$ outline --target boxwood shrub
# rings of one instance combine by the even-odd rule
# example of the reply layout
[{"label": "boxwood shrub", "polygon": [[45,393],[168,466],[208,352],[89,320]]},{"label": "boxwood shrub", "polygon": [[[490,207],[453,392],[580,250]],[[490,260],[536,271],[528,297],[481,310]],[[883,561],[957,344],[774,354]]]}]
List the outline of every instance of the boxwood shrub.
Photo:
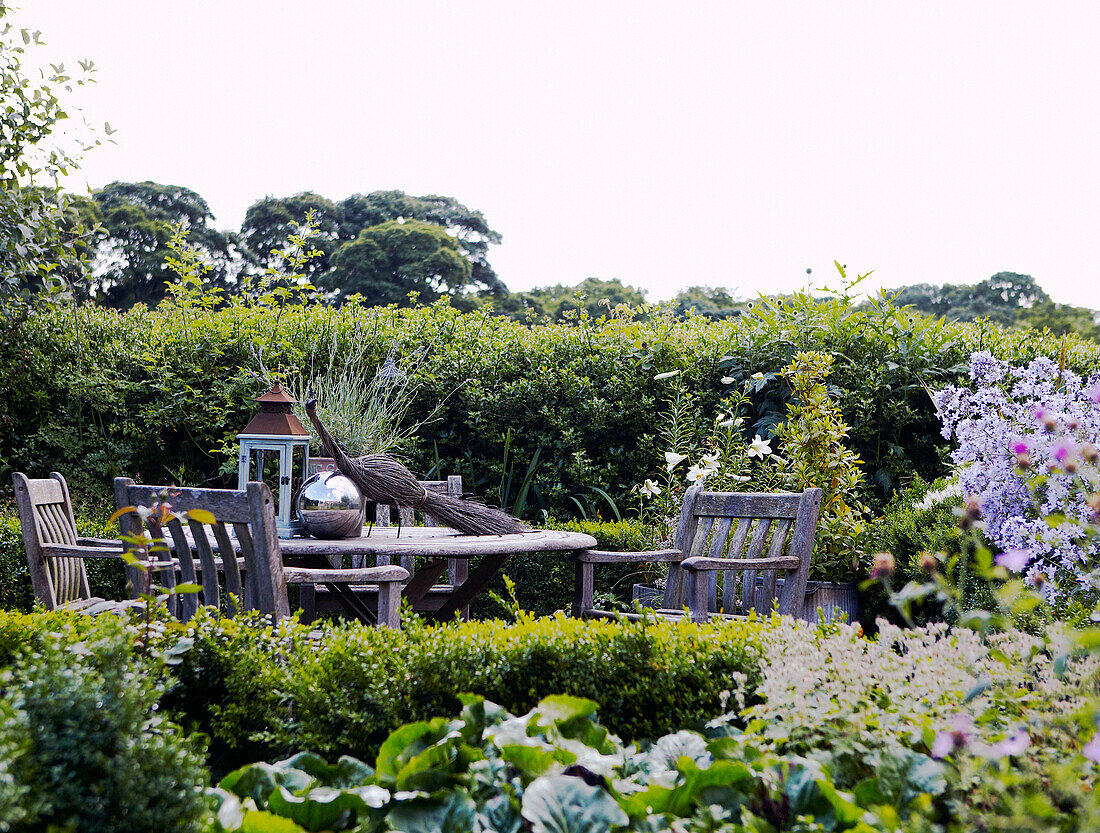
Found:
[{"label": "boxwood shrub", "polygon": [[162,702],[186,726],[210,736],[210,761],[216,775],[253,760],[283,755],[306,748],[331,757],[346,753],[370,760],[388,733],[404,723],[452,713],[459,707],[458,693],[475,693],[520,713],[550,694],[569,694],[596,700],[608,728],[626,739],[657,737],[674,727],[694,726],[721,712],[736,675],[744,674],[750,691],[759,674],[758,621],[695,626],[664,621],[655,623],[584,622],[560,617],[534,619],[523,615],[516,623],[493,621],[428,627],[410,616],[402,632],[340,624],[331,627],[320,642],[309,639],[307,627],[285,622],[274,632],[247,619],[219,620],[197,619],[191,629],[194,646],[171,672],[179,683]]},{"label": "boxwood shrub", "polygon": [[0,829],[18,831],[67,830],[145,833],[150,830],[205,831],[208,812],[201,791],[207,780],[201,736],[185,737],[178,726],[157,708],[165,683],[157,657],[138,653],[134,629],[112,616],[99,620],[62,613],[45,615],[0,614]]}]

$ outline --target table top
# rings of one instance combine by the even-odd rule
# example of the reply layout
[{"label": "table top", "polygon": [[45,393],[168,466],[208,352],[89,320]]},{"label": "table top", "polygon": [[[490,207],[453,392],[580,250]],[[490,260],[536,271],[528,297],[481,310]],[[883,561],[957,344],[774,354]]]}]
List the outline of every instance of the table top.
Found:
[{"label": "table top", "polygon": [[398,538],[398,527],[384,527],[374,526],[368,535],[366,526],[360,537],[330,540],[306,538],[280,539],[280,550],[283,555],[367,555],[416,556],[440,558],[459,558],[475,556],[560,551],[574,551],[596,547],[596,539],[587,534],[568,531],[535,529],[520,533],[504,535],[466,535],[446,527],[402,527]]}]

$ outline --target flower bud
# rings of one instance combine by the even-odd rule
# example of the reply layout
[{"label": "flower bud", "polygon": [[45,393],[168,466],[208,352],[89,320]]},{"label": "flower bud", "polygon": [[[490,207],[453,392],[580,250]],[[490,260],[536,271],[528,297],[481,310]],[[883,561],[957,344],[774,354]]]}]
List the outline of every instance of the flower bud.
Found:
[{"label": "flower bud", "polygon": [[1091,464],[1096,464],[1100,459],[1100,452],[1094,444],[1090,442],[1086,442],[1079,449],[1081,455],[1084,460]]},{"label": "flower bud", "polygon": [[1031,583],[1037,588],[1041,588],[1047,581],[1047,576],[1041,572],[1035,572],[1030,578]]},{"label": "flower bud", "polygon": [[1095,516],[1100,517],[1100,492],[1093,492],[1086,500],[1087,504]]},{"label": "flower bud", "polygon": [[926,551],[921,553],[919,564],[922,570],[930,574],[934,573],[938,569],[939,563],[935,556]]},{"label": "flower bud", "polygon": [[1054,431],[1057,426],[1057,419],[1052,416],[1048,415],[1042,421],[1043,428],[1047,431],[1050,432]]},{"label": "flower bud", "polygon": [[1016,462],[1018,467],[1025,470],[1030,468],[1032,464],[1030,456],[1027,452],[1016,454]]},{"label": "flower bud", "polygon": [[981,515],[981,510],[980,505],[976,498],[971,497],[966,500],[961,508],[957,508],[953,511],[959,516],[959,526],[964,529],[969,529]]},{"label": "flower bud", "polygon": [[874,578],[885,578],[893,575],[896,569],[896,560],[893,554],[889,552],[879,552],[874,555],[871,576]]}]

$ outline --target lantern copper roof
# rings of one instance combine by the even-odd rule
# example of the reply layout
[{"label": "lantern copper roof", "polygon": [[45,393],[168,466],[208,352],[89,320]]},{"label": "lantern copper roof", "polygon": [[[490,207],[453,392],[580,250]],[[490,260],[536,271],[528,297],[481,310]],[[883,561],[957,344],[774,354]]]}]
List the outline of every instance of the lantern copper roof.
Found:
[{"label": "lantern copper roof", "polygon": [[293,406],[298,401],[286,393],[277,379],[269,391],[253,400],[260,404],[260,410],[243,430],[240,434],[252,434],[280,436],[309,437],[309,432],[293,412]]}]

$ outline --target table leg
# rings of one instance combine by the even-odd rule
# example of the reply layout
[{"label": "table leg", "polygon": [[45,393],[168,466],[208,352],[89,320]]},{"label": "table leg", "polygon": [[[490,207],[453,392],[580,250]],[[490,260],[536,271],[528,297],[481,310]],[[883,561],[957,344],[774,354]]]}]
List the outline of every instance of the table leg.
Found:
[{"label": "table leg", "polygon": [[500,569],[509,558],[508,554],[485,556],[477,567],[461,585],[457,586],[449,599],[436,611],[428,615],[437,621],[447,621],[453,618],[458,611],[466,607],[485,585]]},{"label": "table leg", "polygon": [[435,559],[424,566],[412,576],[404,588],[402,595],[414,606],[427,594],[447,567],[446,559]]}]

